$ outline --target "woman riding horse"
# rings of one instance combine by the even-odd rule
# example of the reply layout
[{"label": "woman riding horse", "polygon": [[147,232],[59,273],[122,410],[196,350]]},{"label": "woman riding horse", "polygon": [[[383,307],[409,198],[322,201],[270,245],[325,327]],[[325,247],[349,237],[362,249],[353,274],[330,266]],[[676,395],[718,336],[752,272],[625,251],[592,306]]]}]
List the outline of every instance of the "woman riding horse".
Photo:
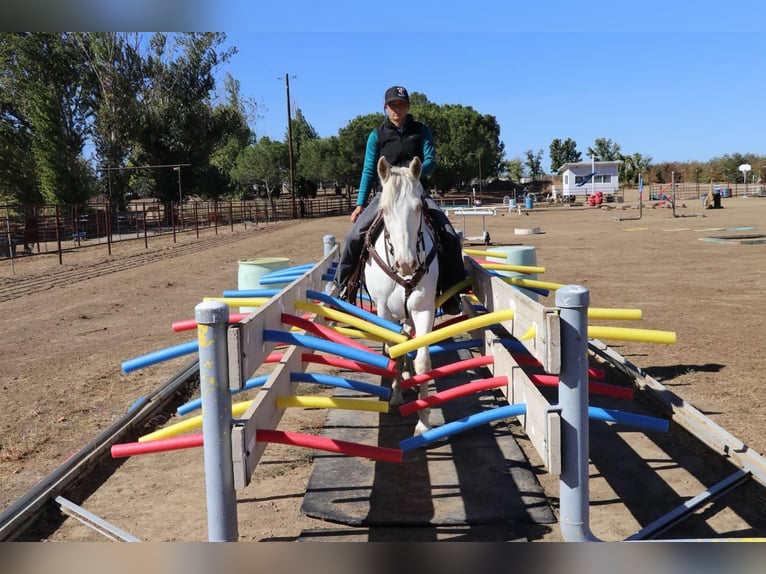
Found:
[{"label": "woman riding horse", "polygon": [[[378,196],[374,197],[365,209],[368,196],[377,179],[376,169],[379,157],[384,157],[392,166],[408,166],[413,157],[418,157],[422,163],[421,178],[430,175],[436,167],[435,148],[431,131],[426,125],[415,120],[409,112],[409,94],[403,86],[393,86],[386,91],[384,105],[386,117],[381,125],[370,133],[367,142],[365,160],[357,200],[357,205],[351,215],[352,227],[345,239],[343,252],[336,273],[336,282],[341,298],[352,298],[346,296],[356,292],[358,285],[347,284],[361,257],[366,235],[378,211]],[[445,214],[426,192],[424,199],[426,203],[429,218],[438,235],[440,272],[439,291],[444,291],[466,278],[466,272],[463,262],[461,241]],[[455,295],[443,302],[442,309],[446,314],[459,314],[461,310],[459,295]]]}]

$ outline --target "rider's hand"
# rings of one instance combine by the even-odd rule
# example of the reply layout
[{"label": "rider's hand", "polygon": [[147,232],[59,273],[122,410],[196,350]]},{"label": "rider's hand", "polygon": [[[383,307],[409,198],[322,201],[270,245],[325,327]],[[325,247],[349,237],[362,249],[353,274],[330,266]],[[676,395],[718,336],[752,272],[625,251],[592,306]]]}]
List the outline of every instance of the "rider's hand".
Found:
[{"label": "rider's hand", "polygon": [[352,224],[356,222],[361,214],[364,208],[365,207],[357,205],[351,214],[350,219]]}]

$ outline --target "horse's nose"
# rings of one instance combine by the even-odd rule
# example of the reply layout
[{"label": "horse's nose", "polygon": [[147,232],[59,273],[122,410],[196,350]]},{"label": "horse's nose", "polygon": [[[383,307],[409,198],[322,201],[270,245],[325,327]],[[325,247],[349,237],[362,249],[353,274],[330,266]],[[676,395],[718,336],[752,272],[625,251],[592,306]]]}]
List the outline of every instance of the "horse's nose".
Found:
[{"label": "horse's nose", "polygon": [[415,259],[411,258],[408,258],[400,260],[395,263],[403,275],[411,275],[413,274],[417,264]]}]

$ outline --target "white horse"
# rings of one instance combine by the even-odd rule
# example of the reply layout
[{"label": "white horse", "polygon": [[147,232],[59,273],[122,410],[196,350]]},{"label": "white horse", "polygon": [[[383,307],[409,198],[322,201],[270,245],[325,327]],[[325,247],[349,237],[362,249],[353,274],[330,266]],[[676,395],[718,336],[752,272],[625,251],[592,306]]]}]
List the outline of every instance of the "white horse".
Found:
[{"label": "white horse", "polygon": [[[383,230],[369,247],[369,255],[364,269],[365,284],[380,317],[397,322],[410,324],[417,336],[431,332],[435,315],[435,301],[439,271],[433,232],[424,215],[424,190],[420,181],[422,166],[420,159],[415,157],[408,167],[393,167],[382,156],[378,162],[377,169],[382,185],[378,217],[382,217],[384,225]],[[428,347],[421,347],[417,351],[413,366],[417,374],[432,370]],[[430,429],[429,409],[419,411],[419,419],[415,431],[416,435]],[[390,405],[403,403],[399,380],[394,380]],[[396,362],[400,378],[409,378],[406,358],[402,357]],[[419,385],[419,398],[425,398],[428,393],[427,382]],[[373,224],[370,234],[377,225]]]}]

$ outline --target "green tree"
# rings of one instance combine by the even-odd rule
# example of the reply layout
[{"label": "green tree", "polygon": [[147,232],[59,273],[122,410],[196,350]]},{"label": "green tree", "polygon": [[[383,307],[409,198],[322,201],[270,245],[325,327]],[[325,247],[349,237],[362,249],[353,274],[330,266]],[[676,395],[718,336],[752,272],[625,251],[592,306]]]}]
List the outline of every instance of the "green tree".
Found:
[{"label": "green tree", "polygon": [[364,160],[367,141],[370,133],[380,125],[384,118],[382,114],[378,113],[355,117],[345,126],[339,130],[337,150],[338,150],[337,179],[350,189],[359,185]]},{"label": "green tree", "polygon": [[279,196],[284,182],[288,181],[289,173],[287,143],[274,141],[265,136],[254,144],[243,149],[239,155],[231,172],[232,179],[239,188],[242,196],[247,198],[253,191],[270,198]]},{"label": "green tree", "polygon": [[122,205],[126,196],[130,173],[119,168],[124,167],[130,152],[134,127],[138,121],[137,97],[143,78],[139,47],[142,37],[135,33],[97,32],[95,33],[73,33],[73,40],[80,50],[80,55],[93,81],[87,86],[91,91],[94,118],[90,134],[100,166],[99,172],[102,177],[102,190],[110,200]]},{"label": "green tree", "polygon": [[620,158],[623,162],[619,169],[620,177],[620,181],[625,184],[637,185],[639,175],[646,172],[650,169],[652,158],[648,157],[644,158],[640,153],[635,153],[631,155],[624,155]]},{"label": "green tree", "polygon": [[581,153],[576,150],[577,143],[569,137],[563,142],[557,138],[551,142],[549,149],[549,155],[551,162],[550,168],[552,173],[557,173],[562,166],[567,163],[577,163],[581,161]]},{"label": "green tree", "polygon": [[[87,69],[82,63],[76,44],[69,33],[3,33],[0,38],[3,61],[3,83],[12,97],[19,98],[11,109],[3,112],[5,129],[9,129],[6,142],[14,141],[27,146],[35,172],[39,195],[46,202],[82,203],[88,198],[89,169],[80,160],[87,136],[91,110],[88,85],[91,79]],[[27,176],[18,181],[29,184]]]},{"label": "green tree", "polygon": [[587,155],[591,157],[596,156],[596,161],[615,161],[620,160],[622,156],[619,144],[612,142],[612,140],[608,138],[597,138],[595,141],[594,146],[588,148]]},{"label": "green tree", "polygon": [[524,164],[527,169],[530,176],[533,180],[544,174],[542,167],[542,161],[543,151],[541,148],[536,154],[530,149],[525,152],[526,159]]},{"label": "green tree", "polygon": [[519,183],[523,175],[524,170],[523,165],[523,160],[518,157],[512,159],[505,162],[505,170],[511,180],[517,183]]},{"label": "green tree", "polygon": [[[215,84],[215,71],[222,64],[227,62],[236,49],[219,49],[227,37],[221,33],[185,33],[169,36],[158,32],[150,38],[148,53],[143,56],[144,80],[138,97],[140,113],[131,159],[133,165],[150,165],[163,166],[189,163],[188,175],[184,177],[185,194],[194,194],[204,198],[216,198],[226,191],[225,183],[230,174],[220,171],[211,161],[211,157],[228,139],[220,134],[227,132],[216,125],[211,99]],[[156,196],[163,201],[174,200],[177,192],[176,174],[170,169],[158,169],[152,172],[155,183]]]}]

